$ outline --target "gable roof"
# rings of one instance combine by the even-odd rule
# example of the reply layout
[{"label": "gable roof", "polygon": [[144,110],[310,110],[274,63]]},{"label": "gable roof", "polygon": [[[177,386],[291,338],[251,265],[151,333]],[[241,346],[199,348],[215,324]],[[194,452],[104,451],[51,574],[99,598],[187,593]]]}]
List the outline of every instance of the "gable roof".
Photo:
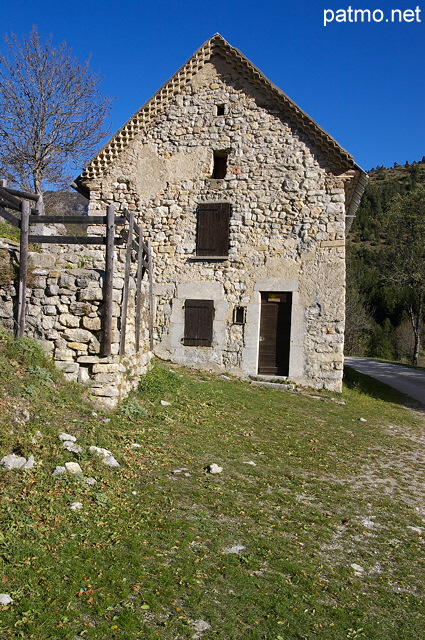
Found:
[{"label": "gable roof", "polygon": [[353,157],[344,149],[323,129],[275,85],[237,49],[231,46],[218,32],[203,44],[179,70],[126,122],[112,137],[87,165],[75,182],[76,188],[82,192],[87,192],[86,182],[101,177],[113,162],[128,145],[134,137],[154,123],[173,98],[180,93],[183,87],[188,84],[199,70],[216,55],[221,56],[233,67],[242,74],[287,115],[289,120],[304,133],[315,146],[322,151],[335,169],[344,172],[351,169],[358,170],[364,176],[364,172],[354,161]]}]

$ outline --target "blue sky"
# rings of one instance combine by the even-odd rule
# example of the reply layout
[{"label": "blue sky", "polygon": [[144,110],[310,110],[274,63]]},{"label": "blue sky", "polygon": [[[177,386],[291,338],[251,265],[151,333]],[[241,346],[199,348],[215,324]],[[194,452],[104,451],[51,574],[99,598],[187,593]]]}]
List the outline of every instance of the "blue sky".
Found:
[{"label": "blue sky", "polygon": [[[242,1],[142,0],[60,0],[2,0],[2,20],[0,33],[28,34],[34,23],[45,36],[52,34],[55,45],[65,40],[82,62],[91,54],[91,66],[104,77],[102,90],[115,98],[111,121],[111,132],[115,132],[209,37],[218,32],[233,46],[239,49],[268,77],[355,157],[356,162],[367,170],[375,166],[419,160],[425,155],[425,0],[423,6],[416,0],[353,0],[351,5],[340,0],[301,0],[295,2],[246,0]],[[349,7],[374,11],[377,21],[369,23],[354,21],[354,14],[348,12]],[[393,9],[410,10],[403,23],[386,22]],[[323,26],[325,9],[329,20],[334,15],[334,20]]]}]

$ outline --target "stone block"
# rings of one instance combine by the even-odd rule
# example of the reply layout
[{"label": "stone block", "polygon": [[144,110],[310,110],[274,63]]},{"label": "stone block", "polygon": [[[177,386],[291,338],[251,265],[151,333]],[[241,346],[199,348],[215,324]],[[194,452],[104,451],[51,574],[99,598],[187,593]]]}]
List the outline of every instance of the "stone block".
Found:
[{"label": "stone block", "polygon": [[56,360],[55,365],[57,368],[65,373],[73,373],[77,374],[79,369],[79,365],[78,364],[74,362],[62,361],[57,361]]},{"label": "stone block", "polygon": [[57,314],[57,309],[55,305],[47,305],[43,307],[43,311],[45,315],[52,316]]},{"label": "stone block", "polygon": [[80,322],[80,318],[74,315],[64,313],[59,316],[59,322],[64,326],[70,328],[74,328],[79,327]]},{"label": "stone block", "polygon": [[101,385],[113,383],[117,381],[117,374],[115,373],[98,373],[93,375],[93,380],[94,384],[103,384]]},{"label": "stone block", "polygon": [[75,281],[75,276],[74,276],[67,274],[62,274],[60,275],[58,283],[60,287],[64,287],[68,289],[69,290],[75,291],[77,287],[76,288]]},{"label": "stone block", "polygon": [[109,360],[108,358],[103,358],[99,356],[88,355],[86,356],[81,356],[77,358],[77,362],[84,364],[96,364],[106,360],[106,364],[107,362],[108,364]]},{"label": "stone block", "polygon": [[85,353],[87,353],[88,349],[88,345],[83,343],[75,342],[69,342],[68,345],[69,349],[80,352]]},{"label": "stone block", "polygon": [[70,305],[70,309],[71,313],[77,316],[82,316],[87,315],[92,312],[93,308],[92,307],[89,303],[85,302],[72,302]]},{"label": "stone block", "polygon": [[55,360],[62,361],[70,361],[72,362],[75,356],[75,352],[70,349],[55,349],[54,354],[54,356]]},{"label": "stone block", "polygon": [[48,284],[45,291],[47,297],[48,296],[57,296],[59,292],[59,288],[57,284]]},{"label": "stone block", "polygon": [[94,339],[93,334],[89,331],[85,329],[77,328],[68,328],[64,330],[63,334],[66,340],[70,342],[74,342],[87,343]]},{"label": "stone block", "polygon": [[125,367],[120,363],[113,363],[105,364],[99,363],[93,365],[93,374],[100,373],[116,373],[125,371]]},{"label": "stone block", "polygon": [[103,292],[101,288],[94,286],[88,286],[87,288],[83,289],[78,292],[78,301],[103,301]]},{"label": "stone block", "polygon": [[49,330],[54,328],[55,326],[55,321],[53,317],[44,317],[43,319],[42,317],[41,325],[44,330]]},{"label": "stone block", "polygon": [[90,383],[91,380],[90,375],[88,369],[84,367],[80,367],[79,369],[78,376],[78,382],[79,382],[86,385]]},{"label": "stone block", "polygon": [[111,387],[105,387],[101,386],[103,387],[91,387],[89,390],[90,395],[97,396],[107,397],[112,398],[116,398],[120,395],[118,389]]},{"label": "stone block", "polygon": [[98,317],[87,317],[87,316],[83,318],[83,327],[88,330],[93,331],[99,331],[101,328],[101,319]]}]

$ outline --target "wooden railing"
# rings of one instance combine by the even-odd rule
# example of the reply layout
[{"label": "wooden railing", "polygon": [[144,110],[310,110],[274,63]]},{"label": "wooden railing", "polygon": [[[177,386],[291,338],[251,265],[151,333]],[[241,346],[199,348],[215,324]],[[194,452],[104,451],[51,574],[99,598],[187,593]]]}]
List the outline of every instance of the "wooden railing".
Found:
[{"label": "wooden railing", "polygon": [[[152,253],[150,243],[143,240],[142,228],[136,224],[134,212],[123,211],[122,215],[116,217],[113,206],[107,206],[106,215],[89,216],[83,215],[42,215],[39,195],[8,188],[6,180],[0,180],[0,216],[15,227],[20,228],[20,257],[18,281],[18,297],[16,331],[18,338],[25,335],[25,306],[29,243],[49,244],[105,245],[105,255],[104,302],[103,337],[102,352],[104,356],[111,356],[112,338],[113,290],[115,247],[126,247],[126,255],[121,315],[121,327],[119,349],[121,355],[125,353],[127,313],[131,264],[136,262],[135,349],[139,351],[140,341],[141,306],[142,302],[141,285],[143,277],[147,272],[149,281],[149,321],[150,349],[153,349],[153,299],[152,276]],[[31,224],[51,224],[102,225],[106,227],[106,235],[80,236],[30,234]],[[116,226],[128,227],[125,234],[116,235]],[[33,208],[29,203],[36,203]]]}]

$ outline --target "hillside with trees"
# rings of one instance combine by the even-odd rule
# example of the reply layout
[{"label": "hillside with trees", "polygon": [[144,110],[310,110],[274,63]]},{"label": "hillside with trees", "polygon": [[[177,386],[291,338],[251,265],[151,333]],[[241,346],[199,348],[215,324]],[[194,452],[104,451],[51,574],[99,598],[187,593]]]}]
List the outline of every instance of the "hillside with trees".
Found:
[{"label": "hillside with trees", "polygon": [[348,238],[347,253],[347,304],[346,355],[363,355],[404,361],[417,362],[424,359],[421,347],[424,343],[425,267],[425,156],[421,161],[403,165],[395,165],[391,168],[377,167],[369,172],[370,178]]}]

